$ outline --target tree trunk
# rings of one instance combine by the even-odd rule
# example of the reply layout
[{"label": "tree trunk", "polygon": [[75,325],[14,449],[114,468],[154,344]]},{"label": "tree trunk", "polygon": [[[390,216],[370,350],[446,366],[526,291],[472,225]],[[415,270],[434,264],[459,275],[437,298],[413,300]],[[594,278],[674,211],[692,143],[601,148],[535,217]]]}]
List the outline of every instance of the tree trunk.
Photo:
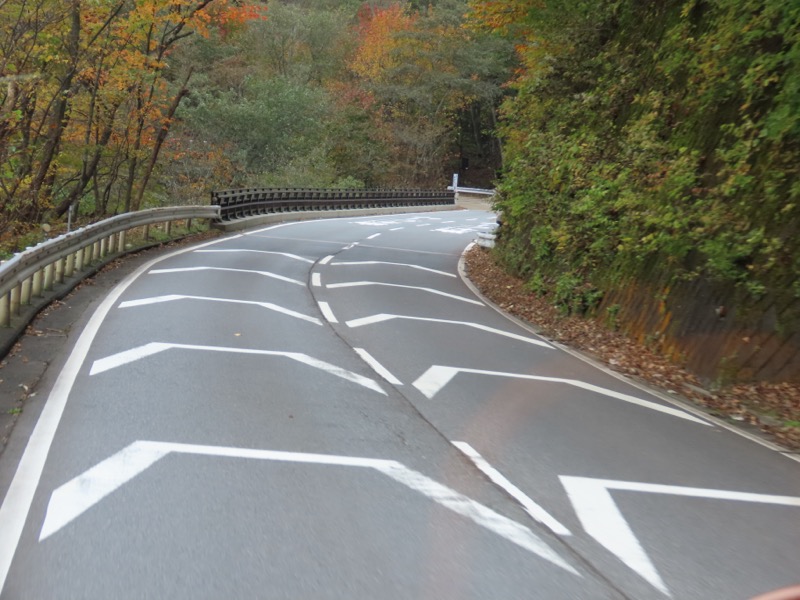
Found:
[{"label": "tree trunk", "polygon": [[[81,24],[80,4],[82,0],[72,0],[70,13],[71,21],[71,26],[66,45],[70,59],[69,67],[61,82],[51,119],[39,166],[31,183],[31,197],[32,203],[28,208],[28,218],[34,220],[38,218],[42,204],[46,201],[54,179],[54,173],[51,173],[51,167],[58,150],[66,124],[73,80],[77,70]],[[43,190],[45,198],[40,197]]]},{"label": "tree trunk", "polygon": [[167,116],[164,120],[156,138],[155,145],[138,191],[136,201],[133,210],[139,210],[141,205],[144,193],[158,159],[161,148],[169,133],[174,116],[182,100],[189,92],[188,85],[193,73],[193,68],[190,68],[189,72],[183,84],[170,105]]}]

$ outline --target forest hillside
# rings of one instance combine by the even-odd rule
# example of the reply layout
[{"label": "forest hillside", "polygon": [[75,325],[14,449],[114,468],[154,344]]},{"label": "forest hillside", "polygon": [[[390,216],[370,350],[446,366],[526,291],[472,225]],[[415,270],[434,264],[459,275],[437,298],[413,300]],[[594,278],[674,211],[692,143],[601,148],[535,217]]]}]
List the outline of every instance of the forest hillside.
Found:
[{"label": "forest hillside", "polygon": [[495,135],[497,111],[516,60],[512,41],[492,33],[466,28],[467,0],[441,0],[429,3],[350,0],[271,0],[265,3],[223,0],[0,0],[0,249],[6,254],[42,239],[41,225],[60,231],[70,210],[80,222],[147,207],[207,202],[212,189],[261,186],[284,187],[445,187],[457,171],[466,185],[490,186],[500,166],[501,148]]},{"label": "forest hillside", "polygon": [[510,85],[514,93],[503,104],[500,131],[505,153],[498,205],[505,218],[498,252],[505,266],[528,282],[528,288],[551,299],[567,313],[592,315],[652,346],[714,382],[755,379],[800,380],[800,14],[800,2],[783,0],[543,1],[504,0],[472,3],[474,22],[515,42],[521,66]]},{"label": "forest hillside", "polygon": [[504,221],[496,254],[502,265],[566,313],[590,316],[623,331],[715,383],[737,380],[799,380],[800,371],[800,4],[797,0],[406,0],[0,0],[0,258],[64,230],[68,219],[81,223],[148,207],[206,203],[213,189],[242,187],[445,187],[456,172],[465,186],[498,188],[497,204]]}]

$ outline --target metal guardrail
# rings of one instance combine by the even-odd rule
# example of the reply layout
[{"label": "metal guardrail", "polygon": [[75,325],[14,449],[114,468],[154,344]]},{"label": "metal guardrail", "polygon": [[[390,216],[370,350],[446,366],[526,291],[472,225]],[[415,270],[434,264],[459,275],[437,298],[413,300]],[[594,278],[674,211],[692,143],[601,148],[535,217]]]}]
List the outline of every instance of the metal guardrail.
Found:
[{"label": "metal guardrail", "polygon": [[[458,193],[469,195],[486,196],[494,196],[497,190],[491,189],[469,188],[465,187],[457,186],[454,191]],[[455,189],[451,186],[448,186],[448,190]]]},{"label": "metal guardrail", "polygon": [[129,230],[159,223],[167,223],[167,231],[173,221],[200,219],[218,219],[220,214],[219,206],[186,206],[159,208],[119,215],[60,236],[28,249],[0,264],[0,326],[9,326],[12,316],[19,315],[22,306],[30,304],[31,298],[41,296],[43,292],[51,289],[55,283],[60,283],[108,255],[124,251],[126,234]]},{"label": "metal guardrail", "polygon": [[221,211],[220,217],[221,221],[227,221],[271,213],[326,210],[339,210],[390,207],[407,207],[455,204],[455,193],[447,190],[415,190],[405,189],[383,190],[371,190],[293,189],[258,189],[245,189],[216,191],[212,193],[212,204],[220,207]]}]

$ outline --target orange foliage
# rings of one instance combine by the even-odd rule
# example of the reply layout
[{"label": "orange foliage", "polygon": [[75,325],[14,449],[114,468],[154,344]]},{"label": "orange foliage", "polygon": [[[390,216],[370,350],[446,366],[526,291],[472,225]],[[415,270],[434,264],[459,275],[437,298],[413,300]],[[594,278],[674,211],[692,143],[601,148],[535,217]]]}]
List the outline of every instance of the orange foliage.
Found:
[{"label": "orange foliage", "polygon": [[498,1],[470,0],[469,4],[471,20],[480,26],[496,32],[506,34],[514,32],[519,34],[521,25],[526,21],[528,16],[532,10],[543,8],[545,3],[541,0],[504,0]]},{"label": "orange foliage", "polygon": [[408,14],[400,4],[394,4],[387,8],[377,9],[372,13],[362,12],[358,32],[361,42],[351,65],[352,70],[358,75],[367,79],[380,79],[382,74],[396,65],[396,60],[393,55],[400,46],[402,42],[397,38],[396,33],[412,31],[417,17]]}]

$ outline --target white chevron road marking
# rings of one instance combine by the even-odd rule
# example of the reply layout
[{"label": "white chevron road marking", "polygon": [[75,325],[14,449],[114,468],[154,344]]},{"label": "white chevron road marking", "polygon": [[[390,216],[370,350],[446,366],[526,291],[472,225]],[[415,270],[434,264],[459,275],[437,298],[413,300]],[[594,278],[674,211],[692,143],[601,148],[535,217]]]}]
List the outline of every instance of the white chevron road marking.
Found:
[{"label": "white chevron road marking", "polygon": [[148,274],[164,274],[207,271],[216,271],[255,274],[305,287],[305,283],[301,281],[267,271],[240,269],[219,267],[203,266],[189,267],[151,270]]},{"label": "white chevron road marking", "polygon": [[350,282],[331,284],[325,286],[330,289],[371,286],[380,286],[400,288],[416,290],[457,300],[481,306],[485,306],[481,302],[467,298],[433,289],[424,287],[412,286],[379,282],[362,281],[358,282]]},{"label": "white chevron road marking", "polygon": [[383,265],[404,267],[433,273],[455,278],[457,275],[443,271],[417,265],[413,264],[389,262],[383,261],[341,261],[339,262],[331,263],[331,266],[352,266],[375,265]]},{"label": "white chevron road marking", "polygon": [[210,250],[197,250],[193,253],[205,253],[209,254],[214,253],[254,253],[258,254],[282,256],[294,260],[304,262],[310,264],[314,264],[313,260],[295,254],[282,252],[248,249],[212,249]]},{"label": "white chevron road marking", "polygon": [[480,330],[550,349],[554,349],[554,347],[546,342],[497,329],[477,323],[461,321],[432,318],[381,313],[367,317],[351,320],[346,322],[347,326],[353,328],[370,325],[395,319],[402,319],[438,323],[460,325]]},{"label": "white chevron road marking", "polygon": [[153,342],[141,346],[117,353],[95,361],[90,369],[90,375],[96,375],[169,350],[183,350],[282,357],[299,362],[370,389],[384,395],[387,393],[373,380],[331,364],[314,358],[302,353],[226,347]]},{"label": "white chevron road marking", "polygon": [[666,585],[611,496],[610,491],[624,491],[743,502],[800,507],[800,497],[782,496],[699,488],[565,476],[560,476],[561,481],[581,523],[587,533],[657,589],[665,594],[671,595]]},{"label": "white chevron road marking", "polygon": [[711,424],[686,412],[673,408],[577,380],[522,374],[435,365],[431,367],[412,384],[430,400],[459,373],[464,373],[531,380],[565,384],[614,398],[659,412],[707,426],[711,426]]},{"label": "white chevron road marking", "polygon": [[185,454],[348,467],[369,468],[378,472],[522,548],[579,577],[579,573],[530,529],[396,461],[355,457],[172,443],[137,441],[56,489],[51,496],[39,539],[46,540],[126,483],[169,454]]},{"label": "white chevron road marking", "polygon": [[263,302],[211,297],[172,294],[122,302],[118,308],[129,308],[169,302],[185,300],[191,300],[212,302],[229,303],[257,306],[295,318],[319,325],[322,325],[321,320],[315,317],[311,317],[295,311],[271,303]]}]

